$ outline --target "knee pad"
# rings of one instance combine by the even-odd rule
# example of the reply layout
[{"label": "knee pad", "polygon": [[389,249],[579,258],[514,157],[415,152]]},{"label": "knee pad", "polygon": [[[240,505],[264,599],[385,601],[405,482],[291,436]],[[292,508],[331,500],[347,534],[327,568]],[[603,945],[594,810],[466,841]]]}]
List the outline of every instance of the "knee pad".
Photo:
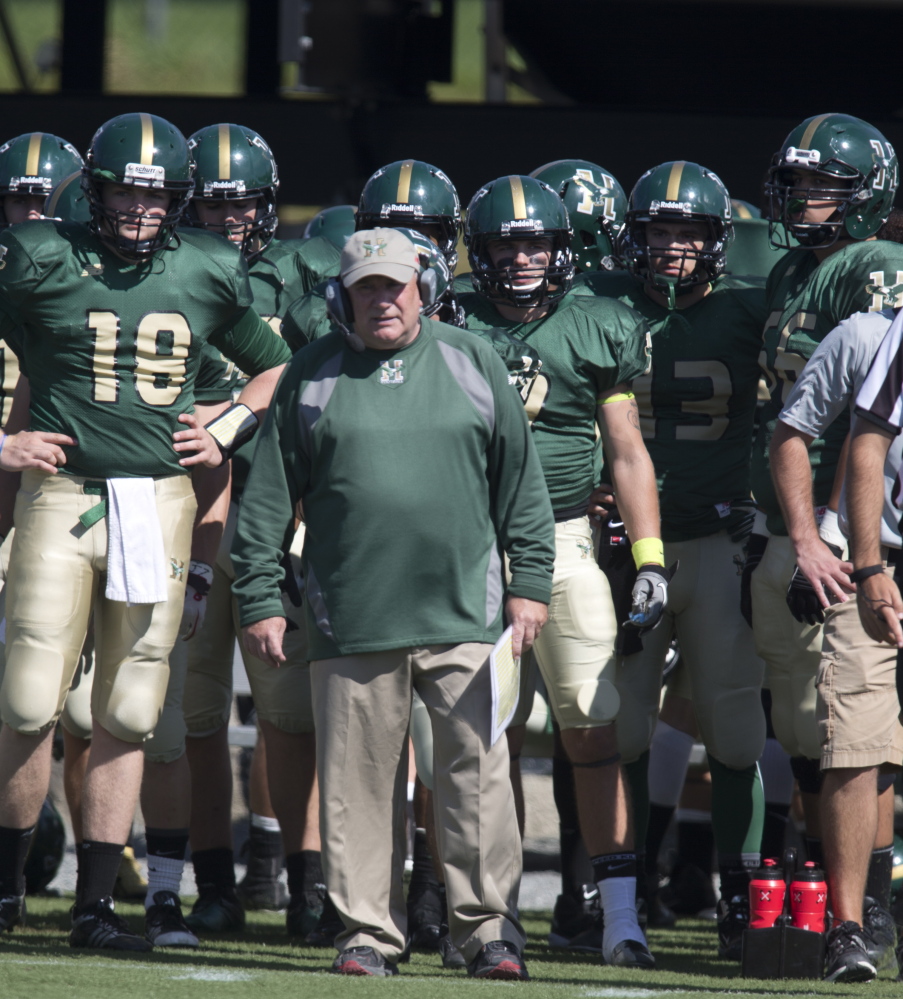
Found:
[{"label": "knee pad", "polygon": [[183,697],[183,708],[186,727],[191,736],[203,737],[211,735],[228,723],[232,706],[232,677],[230,664],[229,676],[221,678],[210,673],[192,669],[190,665],[186,676]]},{"label": "knee pad", "polygon": [[186,728],[181,709],[174,707],[164,706],[161,716],[152,734],[144,743],[144,753],[147,760],[153,763],[172,763],[179,759],[185,751]]},{"label": "knee pad", "polygon": [[58,657],[60,661],[60,671],[29,670],[24,662],[21,668],[10,656],[7,662],[0,693],[0,720],[12,730],[22,735],[38,735],[54,727],[62,711],[59,687],[59,676],[62,672],[62,656]]},{"label": "knee pad", "polygon": [[605,678],[583,682],[577,690],[576,707],[583,720],[579,723],[571,725],[568,718],[561,719],[561,728],[578,727],[597,727],[613,723],[618,715],[621,702],[620,695],[614,684]]},{"label": "knee pad", "polygon": [[750,687],[726,691],[709,704],[697,705],[697,715],[708,752],[723,764],[732,769],[740,770],[755,764],[760,757],[764,748],[766,736],[766,726],[759,688]]},{"label": "knee pad", "polygon": [[820,792],[822,781],[822,774],[819,760],[799,756],[791,757],[791,769],[802,793],[816,794]]}]

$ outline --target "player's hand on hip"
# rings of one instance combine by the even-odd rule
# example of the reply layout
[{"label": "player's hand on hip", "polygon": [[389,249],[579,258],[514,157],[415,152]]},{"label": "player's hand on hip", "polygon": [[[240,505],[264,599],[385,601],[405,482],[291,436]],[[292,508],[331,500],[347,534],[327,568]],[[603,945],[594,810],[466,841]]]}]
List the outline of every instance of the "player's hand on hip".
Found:
[{"label": "player's hand on hip", "polygon": [[855,588],[848,578],[853,569],[852,563],[842,560],[842,549],[819,539],[797,552],[797,564],[787,590],[787,602],[793,616],[799,621],[811,624],[820,623],[825,619],[822,610],[835,602],[846,602]]},{"label": "player's hand on hip", "polygon": [[602,483],[592,491],[587,510],[587,514],[591,520],[600,523],[607,523],[610,517],[616,502],[612,484]]},{"label": "player's hand on hip", "polygon": [[283,651],[283,639],[286,629],[286,619],[282,617],[271,617],[257,622],[242,629],[245,646],[248,652],[268,665],[277,668],[287,661]]},{"label": "player's hand on hip", "polygon": [[189,428],[173,433],[174,448],[177,452],[187,454],[178,463],[185,468],[200,465],[208,467],[218,467],[223,462],[223,455],[217,442],[199,421],[196,414],[185,413],[178,416],[178,421]]},{"label": "player's hand on hip", "polygon": [[868,577],[857,584],[857,601],[860,620],[865,631],[875,641],[903,648],[903,627],[900,622],[903,617],[903,600],[895,581],[882,572]]},{"label": "player's hand on hip", "polygon": [[505,607],[507,621],[512,628],[512,643],[514,656],[518,657],[527,652],[531,648],[548,618],[548,607],[539,601],[513,596],[508,596]]},{"label": "player's hand on hip", "polygon": [[0,469],[16,472],[31,468],[37,469],[53,474],[57,474],[58,468],[66,464],[67,459],[63,447],[77,445],[77,441],[68,435],[38,431],[24,431],[13,435],[4,435],[0,449]]}]

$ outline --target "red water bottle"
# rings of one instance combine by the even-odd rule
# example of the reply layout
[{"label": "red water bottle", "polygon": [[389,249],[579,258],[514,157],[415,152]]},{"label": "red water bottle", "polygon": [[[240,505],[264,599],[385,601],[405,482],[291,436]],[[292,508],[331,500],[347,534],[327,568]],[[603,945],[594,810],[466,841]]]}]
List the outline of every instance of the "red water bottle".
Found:
[{"label": "red water bottle", "polygon": [[749,884],[750,918],[749,929],[771,928],[783,911],[786,887],[783,872],[772,858],[763,861],[763,867],[755,872]]},{"label": "red water bottle", "polygon": [[809,860],[800,871],[796,872],[790,885],[790,893],[792,925],[797,928],[823,933],[825,929],[828,890],[823,871]]}]

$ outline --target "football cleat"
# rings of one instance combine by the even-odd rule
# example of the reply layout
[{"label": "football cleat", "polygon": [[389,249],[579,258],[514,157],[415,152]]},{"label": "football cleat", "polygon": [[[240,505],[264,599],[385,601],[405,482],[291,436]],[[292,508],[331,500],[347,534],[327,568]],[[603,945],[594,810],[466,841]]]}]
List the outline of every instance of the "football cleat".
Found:
[{"label": "football cleat", "polygon": [[332,971],[338,974],[354,976],[385,977],[399,974],[397,966],[388,962],[372,948],[367,946],[349,948],[341,952],[335,960],[332,966]]},{"label": "football cleat", "polygon": [[[550,947],[561,948],[568,947],[575,938],[593,929],[600,910],[600,898],[598,888],[595,884],[586,884],[575,894],[562,894],[557,897],[553,913],[548,940]],[[601,938],[598,948],[601,950]]]},{"label": "football cleat", "polygon": [[868,954],[862,927],[851,921],[845,921],[830,929],[827,935],[827,951],[825,981],[860,982],[873,980],[877,975],[877,971]]},{"label": "football cleat", "polygon": [[214,886],[203,886],[191,912],[185,919],[186,925],[193,931],[216,933],[239,931],[245,929],[245,915],[234,888],[226,888]]},{"label": "football cleat", "polygon": [[314,889],[302,892],[300,896],[294,896],[290,898],[286,910],[286,927],[289,937],[301,937],[305,938],[317,928],[324,909],[324,901],[326,897],[326,890],[325,885],[318,885]]},{"label": "football cleat", "polygon": [[321,914],[317,923],[313,930],[307,934],[305,941],[309,946],[333,948],[336,937],[346,929],[330,897],[327,892]]},{"label": "football cleat", "polygon": [[650,969],[655,967],[655,960],[648,948],[644,943],[634,940],[625,940],[615,945],[606,963],[612,966],[642,968]]},{"label": "football cleat", "polygon": [[24,927],[26,923],[26,904],[24,896],[6,896],[0,899],[0,932],[12,932],[13,928],[18,925]]},{"label": "football cleat", "polygon": [[197,948],[199,943],[197,936],[187,926],[182,914],[179,896],[171,891],[158,891],[153,896],[154,904],[145,911],[145,938],[156,947],[186,947]]},{"label": "football cleat", "polygon": [[720,899],[717,906],[719,943],[718,950],[719,956],[731,960],[742,960],[742,942],[743,932],[748,928],[750,915],[748,895],[735,895],[730,900]]},{"label": "football cleat", "polygon": [[483,946],[475,958],[468,966],[468,973],[471,977],[501,980],[524,981],[529,980],[529,975],[523,959],[516,946],[506,940],[490,941]]},{"label": "football cleat", "polygon": [[74,948],[89,948],[136,952],[146,952],[151,950],[153,946],[151,942],[132,932],[127,922],[115,913],[113,900],[110,896],[106,896],[79,911],[74,905],[71,911],[72,915],[72,924],[69,938],[70,946]]},{"label": "football cleat", "polygon": [[896,977],[899,970],[896,953],[897,935],[894,917],[873,898],[866,896],[864,900],[863,929],[863,937],[869,958],[881,976]]}]

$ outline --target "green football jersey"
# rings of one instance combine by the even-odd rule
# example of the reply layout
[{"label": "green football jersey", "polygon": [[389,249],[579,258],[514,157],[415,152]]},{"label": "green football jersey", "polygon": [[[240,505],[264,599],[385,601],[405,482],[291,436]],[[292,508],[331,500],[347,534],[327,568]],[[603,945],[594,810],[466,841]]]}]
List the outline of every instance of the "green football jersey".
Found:
[{"label": "green football jersey", "polygon": [[[767,316],[760,365],[768,383],[770,397],[764,406],[752,458],[752,488],[757,504],[766,511],[768,531],[782,536],[787,533],[769,469],[769,449],[781,409],[795,381],[820,342],[839,322],[853,314],[903,306],[903,245],[883,240],[855,242],[832,254],[820,264],[811,249],[795,248],[781,257],[770,275],[766,287]],[[815,506],[826,505],[830,496],[841,450],[849,429],[849,413],[845,410],[820,439],[814,440],[809,450]]]},{"label": "green football jersey", "polygon": [[652,334],[652,369],[632,382],[640,413],[642,432],[655,467],[659,487],[663,541],[676,542],[706,536],[721,530],[735,531],[750,514],[750,458],[765,310],[764,282],[723,276],[713,283],[712,292],[689,308],[671,311],[650,299],[640,281],[625,272],[597,272],[586,277],[584,289],[621,301],[647,320]]},{"label": "green football jersey", "polygon": [[782,256],[782,251],[773,248],[770,243],[769,224],[766,219],[735,217],[733,221],[734,237],[726,256],[725,272],[729,275],[767,279],[772,269]]},{"label": "green football jersey", "polygon": [[[416,646],[496,641],[504,627],[503,592],[544,602],[550,600],[554,545],[553,520],[542,474],[522,408],[507,383],[505,367],[485,344],[465,331],[437,322],[425,322],[416,340],[398,350],[349,350],[339,333],[322,338],[295,356],[276,392],[260,438],[240,511],[233,552],[237,578],[234,587],[243,626],[281,612],[281,554],[297,500],[303,499],[307,527],[303,555],[311,659]],[[509,556],[512,579],[504,587],[501,550]]]},{"label": "green football jersey", "polygon": [[282,334],[282,320],[290,305],[326,279],[338,274],[341,254],[336,247],[321,237],[314,237],[308,240],[273,240],[262,254],[249,264],[249,275],[254,308],[278,333]]},{"label": "green football jersey", "polygon": [[243,380],[236,365],[223,356],[212,344],[207,343],[203,346],[200,357],[200,364],[194,388],[195,402],[208,404],[231,401],[242,386]]},{"label": "green football jersey", "polygon": [[322,281],[301,297],[290,303],[283,318],[282,335],[293,354],[305,346],[337,329],[330,320],[326,308],[325,291],[328,281]]},{"label": "green football jersey", "polygon": [[181,231],[180,238],[145,263],[128,262],[111,251],[84,225],[47,220],[5,230],[0,237],[0,334],[18,354],[31,382],[31,429],[70,434],[79,444],[67,450],[66,472],[96,478],[184,474],[171,435],[182,427],[177,416],[192,410],[202,347],[207,341],[245,370],[255,374],[286,361],[288,348],[252,310],[246,263],[237,249],[220,237],[201,231]]},{"label": "green football jersey", "polygon": [[578,516],[598,481],[599,455],[596,443],[596,421],[597,395],[622,383],[629,384],[648,369],[649,361],[649,338],[647,322],[619,301],[567,294],[546,318],[527,323],[506,320],[486,298],[474,292],[459,296],[469,329],[499,328],[535,349],[544,364],[526,406],[554,511],[560,516],[569,513]]}]

